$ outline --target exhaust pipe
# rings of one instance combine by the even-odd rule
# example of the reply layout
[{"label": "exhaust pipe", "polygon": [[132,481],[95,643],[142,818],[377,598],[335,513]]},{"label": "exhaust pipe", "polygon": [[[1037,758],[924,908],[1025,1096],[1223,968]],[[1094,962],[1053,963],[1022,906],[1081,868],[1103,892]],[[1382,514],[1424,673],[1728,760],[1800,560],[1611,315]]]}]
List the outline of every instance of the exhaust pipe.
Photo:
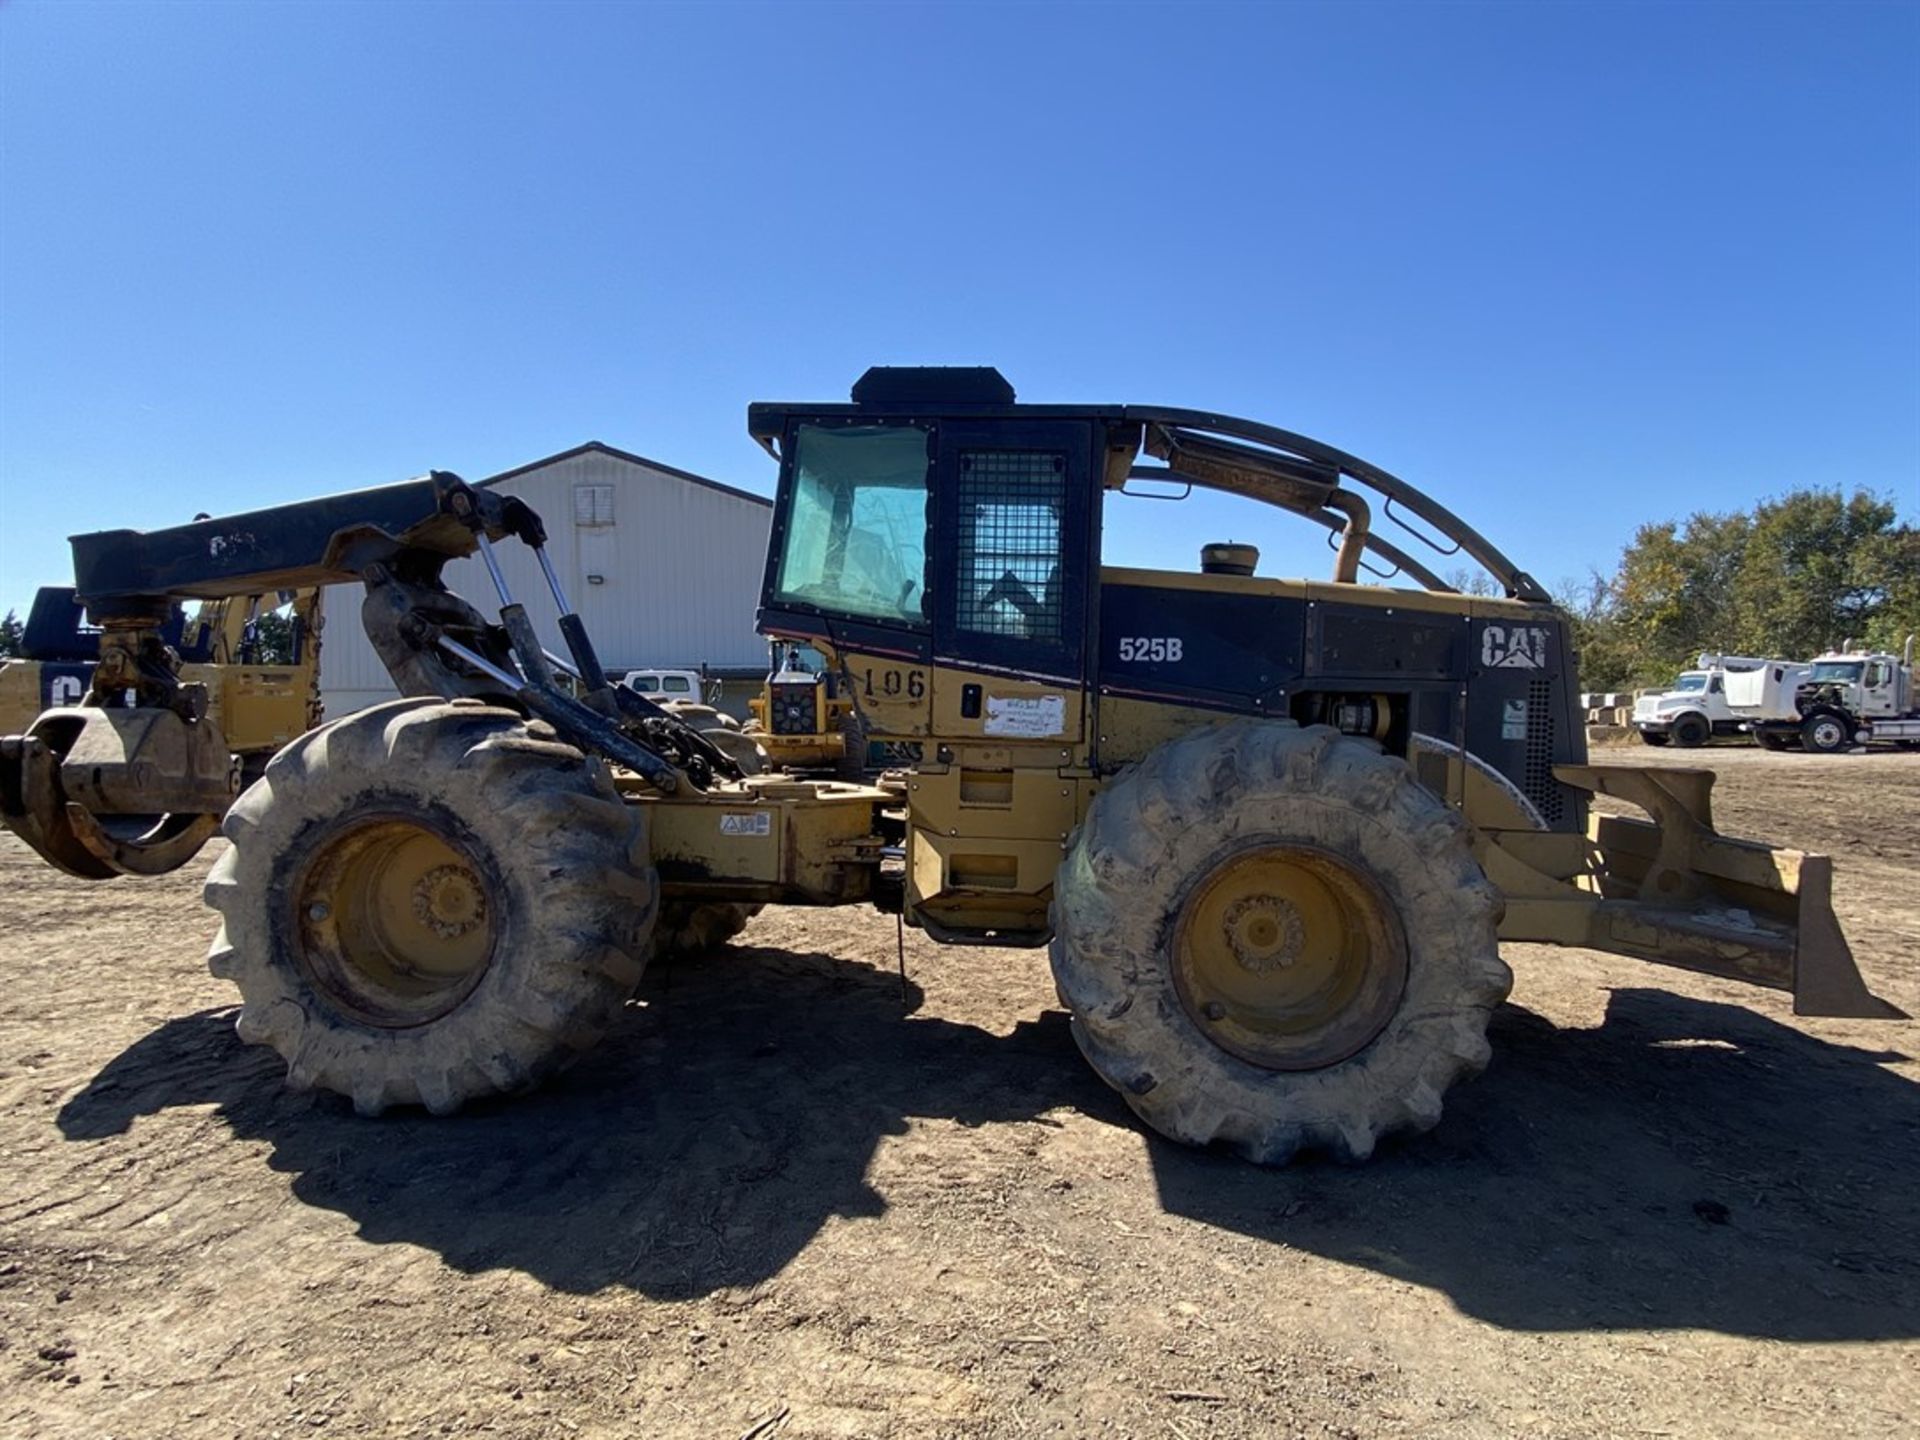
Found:
[{"label": "exhaust pipe", "polygon": [[1334,580],[1338,583],[1357,583],[1360,560],[1364,554],[1371,521],[1370,507],[1362,497],[1350,491],[1335,489],[1328,494],[1322,502],[1325,508],[1344,514],[1347,520],[1336,558]]}]

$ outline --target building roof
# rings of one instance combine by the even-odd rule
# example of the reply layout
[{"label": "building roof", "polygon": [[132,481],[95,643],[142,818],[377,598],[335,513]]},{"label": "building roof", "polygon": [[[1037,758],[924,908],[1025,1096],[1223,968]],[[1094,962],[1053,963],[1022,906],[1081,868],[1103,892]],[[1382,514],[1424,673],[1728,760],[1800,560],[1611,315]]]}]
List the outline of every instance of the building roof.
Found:
[{"label": "building roof", "polygon": [[590,453],[597,453],[638,465],[690,483],[771,508],[772,498],[746,491],[646,457],[595,440],[513,468],[480,481],[480,485],[491,486],[558,463]]}]

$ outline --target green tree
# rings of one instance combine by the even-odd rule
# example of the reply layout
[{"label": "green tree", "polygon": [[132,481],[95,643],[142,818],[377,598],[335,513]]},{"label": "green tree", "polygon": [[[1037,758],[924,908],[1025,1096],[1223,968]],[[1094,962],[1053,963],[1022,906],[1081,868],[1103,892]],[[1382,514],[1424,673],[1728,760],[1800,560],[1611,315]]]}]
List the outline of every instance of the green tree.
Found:
[{"label": "green tree", "polygon": [[1663,683],[1705,650],[1805,658],[1849,638],[1893,648],[1920,626],[1920,530],[1900,523],[1895,505],[1871,492],[1805,489],[1761,502],[1749,512],[1693,515],[1684,521],[1642,525],[1611,577],[1597,577],[1563,602],[1574,616],[1583,651],[1583,683],[1592,688]]},{"label": "green tree", "polygon": [[1579,654],[1579,675],[1582,688],[1588,691],[1605,691],[1629,688],[1636,683],[1635,661],[1624,642],[1624,632],[1616,618],[1616,602],[1613,579],[1594,569],[1585,579],[1567,578],[1554,588],[1554,598],[1569,618],[1575,647]]},{"label": "green tree", "polygon": [[1754,511],[1749,537],[1735,579],[1735,632],[1740,646],[1760,653],[1808,656],[1852,638],[1862,642],[1909,610],[1920,575],[1915,548],[1920,539],[1912,528],[1898,525],[1895,506],[1862,490],[1844,498],[1839,492],[1806,490],[1761,503]]},{"label": "green tree", "polygon": [[1692,661],[1700,651],[1734,648],[1736,580],[1752,527],[1748,516],[1697,513],[1682,523],[1664,522],[1641,526],[1610,582],[1609,641],[1617,646],[1633,682],[1643,684],[1657,683]]},{"label": "green tree", "polygon": [[265,665],[289,665],[294,663],[294,643],[292,619],[290,613],[284,610],[262,611],[255,621],[256,664]]},{"label": "green tree", "polygon": [[1905,526],[1874,538],[1868,543],[1865,562],[1886,590],[1885,602],[1865,624],[1862,630],[1868,642],[1882,649],[1898,651],[1908,636],[1920,635],[1920,528]]},{"label": "green tree", "polygon": [[18,618],[15,610],[9,608],[0,620],[0,658],[18,657],[22,652],[24,633],[24,625]]}]

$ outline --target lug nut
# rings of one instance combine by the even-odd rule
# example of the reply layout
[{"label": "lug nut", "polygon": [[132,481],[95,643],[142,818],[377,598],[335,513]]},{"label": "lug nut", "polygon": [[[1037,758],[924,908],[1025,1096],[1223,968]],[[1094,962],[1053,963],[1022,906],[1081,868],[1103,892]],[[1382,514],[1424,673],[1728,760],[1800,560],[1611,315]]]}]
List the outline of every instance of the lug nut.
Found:
[{"label": "lug nut", "polygon": [[311,904],[308,910],[309,919],[317,923],[326,921],[330,915],[330,909],[325,903],[318,902]]}]

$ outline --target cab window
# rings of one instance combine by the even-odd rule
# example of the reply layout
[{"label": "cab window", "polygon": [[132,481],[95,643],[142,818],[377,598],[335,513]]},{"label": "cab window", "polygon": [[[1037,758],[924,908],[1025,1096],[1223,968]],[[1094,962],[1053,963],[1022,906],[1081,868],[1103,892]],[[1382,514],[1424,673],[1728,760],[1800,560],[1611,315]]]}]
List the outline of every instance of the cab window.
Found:
[{"label": "cab window", "polygon": [[801,425],[797,429],[792,480],[773,598],[875,620],[925,624],[929,431],[917,426],[830,427]]},{"label": "cab window", "polygon": [[1067,455],[1049,451],[962,451],[959,468],[959,558],[956,626],[958,630],[1058,645],[1063,634],[1061,519],[1066,500]]},{"label": "cab window", "polygon": [[669,675],[664,677],[662,688],[663,693],[674,694],[686,694],[691,693],[690,681],[685,677],[678,675]]},{"label": "cab window", "polygon": [[1869,687],[1880,687],[1888,683],[1890,668],[1886,662],[1880,661],[1874,661],[1869,663],[1864,684]]}]

